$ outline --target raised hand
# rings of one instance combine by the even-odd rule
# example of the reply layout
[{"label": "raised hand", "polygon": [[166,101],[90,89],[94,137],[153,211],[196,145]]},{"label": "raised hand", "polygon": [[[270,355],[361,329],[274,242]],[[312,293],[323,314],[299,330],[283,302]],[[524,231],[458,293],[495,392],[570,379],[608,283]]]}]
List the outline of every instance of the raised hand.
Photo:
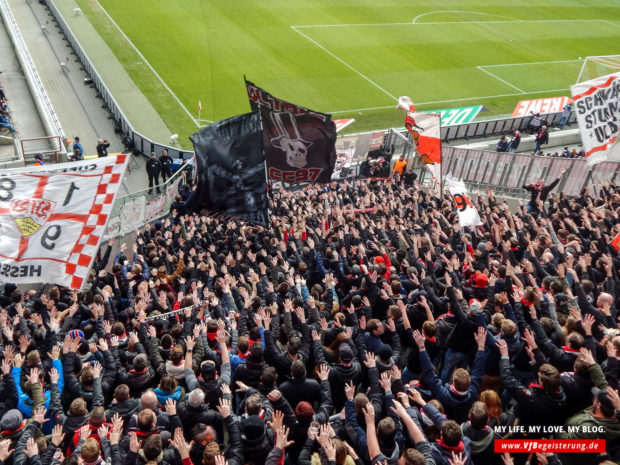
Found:
[{"label": "raised hand", "polygon": [[329,365],[325,364],[322,364],[319,369],[317,374],[318,374],[319,379],[322,381],[327,381],[329,377],[330,369]]},{"label": "raised hand", "polygon": [[39,454],[37,445],[34,438],[32,438],[32,437],[27,440],[26,449],[25,451],[26,455],[29,459]]},{"label": "raised hand", "polygon": [[283,450],[290,445],[294,444],[294,441],[288,441],[289,430],[286,426],[282,425],[276,432],[276,442],[275,446]]},{"label": "raised hand", "polygon": [[40,407],[40,408],[35,409],[33,413],[33,420],[41,425],[46,421],[45,419],[45,415],[47,411],[44,407]]},{"label": "raised hand", "polygon": [[103,367],[99,362],[95,362],[93,369],[93,377],[96,379],[100,378],[103,368]]},{"label": "raised hand", "polygon": [[169,397],[166,401],[165,408],[166,412],[169,416],[173,416],[177,414],[177,404],[175,400]]},{"label": "raised hand", "polygon": [[6,439],[1,441],[0,442],[0,460],[2,461],[6,461],[11,455],[14,451],[15,450],[9,450],[9,448],[11,444],[11,440],[10,439]]},{"label": "raised hand", "polygon": [[[131,451],[137,454],[140,449],[141,444],[135,432],[131,432],[129,433],[130,443],[130,447],[129,447]],[[173,446],[174,448],[174,443]]]},{"label": "raised hand", "polygon": [[58,424],[54,426],[52,433],[52,443],[58,447],[63,443],[65,437],[65,433],[63,431],[63,425],[59,424]]},{"label": "raised hand", "polygon": [[366,357],[364,361],[365,366],[370,369],[376,367],[376,356],[375,354],[371,352],[366,352]]},{"label": "raised hand", "polygon": [[345,395],[347,399],[351,400],[354,398],[355,394],[355,387],[352,381],[348,382],[350,383],[345,384]]},{"label": "raised hand", "polygon": [[217,408],[218,411],[222,417],[223,418],[227,418],[231,413],[231,401],[230,399],[220,398],[218,407]]},{"label": "raised hand", "polygon": [[172,447],[176,449],[183,460],[189,458],[189,445],[185,441],[182,429],[181,428],[177,428],[174,435],[174,439],[171,442]]}]

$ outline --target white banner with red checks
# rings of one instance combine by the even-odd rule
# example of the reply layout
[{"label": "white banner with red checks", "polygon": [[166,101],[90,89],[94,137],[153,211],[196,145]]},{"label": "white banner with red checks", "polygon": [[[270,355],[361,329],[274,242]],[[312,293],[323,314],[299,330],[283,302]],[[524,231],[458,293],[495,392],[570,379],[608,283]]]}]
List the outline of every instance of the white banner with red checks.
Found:
[{"label": "white banner with red checks", "polygon": [[115,157],[100,158],[70,163],[2,170],[0,174],[0,281],[16,283],[32,283],[47,282],[78,289],[82,288],[96,254],[127,164],[127,156],[122,154]]}]

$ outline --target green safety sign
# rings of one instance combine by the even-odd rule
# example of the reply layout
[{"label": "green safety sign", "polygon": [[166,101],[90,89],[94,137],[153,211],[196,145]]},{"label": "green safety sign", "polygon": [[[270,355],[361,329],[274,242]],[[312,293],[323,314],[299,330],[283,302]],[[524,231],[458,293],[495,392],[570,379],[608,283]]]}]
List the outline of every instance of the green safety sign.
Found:
[{"label": "green safety sign", "polygon": [[440,113],[441,117],[441,126],[448,126],[472,122],[482,109],[482,105],[475,105],[477,106],[472,106],[448,109],[422,111],[422,113]]}]

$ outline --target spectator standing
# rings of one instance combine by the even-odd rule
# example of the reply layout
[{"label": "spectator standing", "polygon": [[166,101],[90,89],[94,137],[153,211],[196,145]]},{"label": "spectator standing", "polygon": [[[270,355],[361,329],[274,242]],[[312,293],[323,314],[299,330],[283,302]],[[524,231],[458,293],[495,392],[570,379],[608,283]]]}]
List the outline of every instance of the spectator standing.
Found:
[{"label": "spectator standing", "polygon": [[508,145],[509,149],[509,152],[512,153],[516,152],[516,151],[520,144],[520,139],[521,139],[520,135],[520,131],[515,131]]},{"label": "spectator standing", "polygon": [[542,120],[540,114],[541,113],[536,113],[530,112],[533,116],[529,123],[528,127],[530,130],[530,134],[538,133],[541,128],[542,124]]},{"label": "spectator standing", "polygon": [[182,163],[180,168],[184,170],[186,182],[188,184],[193,182],[193,165],[188,163],[186,159],[182,159]]},{"label": "spectator standing", "polygon": [[496,151],[500,153],[509,151],[508,150],[508,143],[505,136],[501,136],[501,137],[496,147]]},{"label": "spectator standing", "polygon": [[540,131],[537,135],[535,141],[536,139],[536,144],[535,148],[532,153],[533,154],[537,153],[540,149],[543,144],[547,144],[549,141],[549,137],[547,129],[547,126],[542,126]]},{"label": "spectator standing", "polygon": [[563,108],[561,115],[561,117],[558,123],[557,127],[559,130],[563,129],[567,122],[572,112],[572,106],[568,102]]},{"label": "spectator standing", "polygon": [[405,187],[410,188],[408,187],[413,187],[414,183],[417,178],[417,176],[413,171],[411,167],[406,168],[406,169],[405,173],[402,178],[403,184],[404,182]]},{"label": "spectator standing", "polygon": [[160,176],[162,166],[160,161],[157,158],[156,154],[152,151],[151,157],[146,164],[146,169],[149,181],[149,189],[148,193],[152,195],[152,191],[154,184],[158,193],[160,193],[159,180],[159,174]]},{"label": "spectator standing", "polygon": [[79,154],[83,154],[83,148],[80,142],[80,138],[77,136],[75,136],[72,147],[74,153],[74,157],[76,152],[79,148]]},{"label": "spectator standing", "polygon": [[407,164],[404,154],[403,153],[395,163],[392,172],[394,173],[398,173],[401,177],[403,173]]},{"label": "spectator standing", "polygon": [[34,158],[34,166],[41,166],[45,165],[43,154],[39,153],[40,154],[36,154]]},{"label": "spectator standing", "polygon": [[162,183],[165,183],[167,179],[169,179],[172,175],[172,166],[173,160],[168,154],[167,150],[163,150],[162,154],[159,160],[161,164]]},{"label": "spectator standing", "polygon": [[103,139],[98,139],[96,148],[97,154],[99,158],[106,157],[107,157],[108,153],[107,150],[110,145],[110,144],[107,140]]},{"label": "spectator standing", "polygon": [[567,170],[563,169],[558,178],[549,185],[545,185],[545,181],[542,179],[537,180],[536,182],[522,187],[525,189],[531,192],[531,199],[527,206],[528,212],[539,212],[549,194],[562,178]]}]

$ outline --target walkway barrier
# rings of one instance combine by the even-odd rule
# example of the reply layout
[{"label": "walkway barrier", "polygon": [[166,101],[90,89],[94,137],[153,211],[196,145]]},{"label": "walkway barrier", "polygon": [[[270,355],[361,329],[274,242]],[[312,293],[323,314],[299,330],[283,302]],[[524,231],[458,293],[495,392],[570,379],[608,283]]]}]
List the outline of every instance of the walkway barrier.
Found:
[{"label": "walkway barrier", "polygon": [[113,237],[124,236],[144,226],[145,223],[155,221],[169,214],[171,206],[179,192],[179,186],[183,181],[183,169],[179,169],[164,183],[159,186],[160,193],[157,192],[157,188],[153,189],[153,194],[148,194],[148,188],[140,191],[117,197],[109,217],[108,226],[105,235],[106,240]]},{"label": "walkway barrier", "polygon": [[585,187],[594,188],[599,181],[617,181],[620,174],[620,162],[606,162],[600,163],[590,168],[584,158],[575,159],[492,152],[448,147],[444,147],[442,151],[443,171],[444,175],[451,175],[462,180],[472,188],[483,189],[492,188],[496,194],[504,194],[512,196],[526,196],[526,192],[522,189],[523,185],[542,179],[549,183],[558,177],[563,169],[567,170],[566,174],[553,192],[562,191],[569,196],[578,195]]},{"label": "walkway barrier", "polygon": [[[0,13],[5,24],[22,70],[24,73],[34,101],[48,136],[53,137],[58,137],[60,140],[64,140],[64,134],[60,122],[47,93],[23,38],[7,0],[0,0]],[[58,152],[66,153],[63,145],[61,145]]]}]

